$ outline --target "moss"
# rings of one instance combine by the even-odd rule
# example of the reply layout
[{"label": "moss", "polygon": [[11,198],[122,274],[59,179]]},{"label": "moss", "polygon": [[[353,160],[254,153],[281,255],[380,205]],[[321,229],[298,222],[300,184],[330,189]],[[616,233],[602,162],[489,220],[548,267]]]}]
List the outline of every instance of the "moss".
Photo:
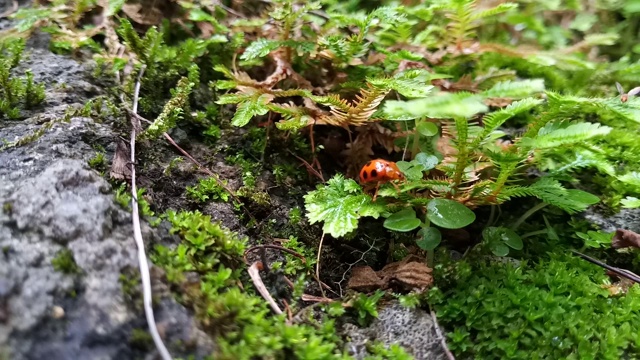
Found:
[{"label": "moss", "polygon": [[53,268],[57,271],[67,274],[80,274],[82,271],[78,265],[77,265],[73,256],[73,252],[69,249],[66,248],[59,251],[56,255],[51,261]]},{"label": "moss", "polygon": [[12,70],[21,62],[25,44],[23,39],[17,38],[11,38],[0,41],[0,117],[6,117],[12,119],[16,119],[20,117],[20,111],[24,109],[30,109],[40,104],[45,99],[44,85],[40,84],[36,84],[33,80],[33,75],[31,71],[27,70],[24,78],[19,78],[14,76]]},{"label": "moss", "polygon": [[3,212],[6,214],[11,214],[11,213],[13,209],[13,203],[11,202],[4,202],[2,208]]},{"label": "moss", "polygon": [[143,350],[150,350],[153,346],[153,340],[150,334],[146,330],[140,329],[133,329],[129,337],[129,344],[133,347]]},{"label": "moss", "polygon": [[108,164],[106,159],[104,153],[100,152],[98,152],[95,156],[88,161],[88,165],[93,169],[95,170],[102,171],[106,170],[106,168]]},{"label": "moss", "polygon": [[141,280],[139,270],[132,268],[124,268],[119,277],[119,282],[121,286],[121,290],[126,304],[137,311],[143,311],[143,296],[141,290]]},{"label": "moss", "polygon": [[310,325],[287,325],[284,316],[273,316],[262,298],[254,292],[252,284],[245,283],[242,290],[237,285],[240,281],[245,282],[246,264],[241,260],[247,242],[218,224],[212,223],[210,217],[197,212],[168,212],[167,217],[172,224],[172,232],[179,234],[183,240],[174,250],[157,245],[152,256],[154,262],[165,270],[168,279],[173,285],[173,289],[182,289],[175,294],[177,299],[192,308],[196,317],[206,331],[217,337],[219,350],[213,357],[217,359],[289,358],[343,359],[338,345],[342,341],[337,337],[334,320],[328,320]]},{"label": "moss", "polygon": [[[637,325],[640,320],[640,287],[635,284],[626,295],[613,296],[601,286],[605,283],[605,277],[599,269],[579,259],[565,255],[552,255],[550,259],[534,263],[524,261],[518,266],[508,263],[462,262],[453,265],[442,273],[443,267],[435,270],[441,273],[436,278],[444,288],[433,288],[429,295],[430,301],[436,310],[440,324],[448,330],[448,345],[457,357],[491,359],[541,359],[545,358],[564,359],[590,358],[607,359],[616,359],[628,356],[639,357]],[[453,277],[456,279],[449,286],[441,280]]]},{"label": "moss", "polygon": [[[208,201],[221,201],[227,202],[230,196],[226,189],[219,185],[218,180],[212,177],[200,179],[196,186],[187,187],[186,190],[187,197],[199,203],[204,203]],[[221,182],[225,185],[228,183],[226,180]]]}]

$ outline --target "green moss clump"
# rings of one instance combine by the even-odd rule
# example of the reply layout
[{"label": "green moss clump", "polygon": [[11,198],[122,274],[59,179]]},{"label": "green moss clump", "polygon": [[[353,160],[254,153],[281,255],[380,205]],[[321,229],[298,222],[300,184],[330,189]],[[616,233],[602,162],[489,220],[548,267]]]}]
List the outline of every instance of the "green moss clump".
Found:
[{"label": "green moss clump", "polygon": [[82,271],[76,263],[71,250],[65,248],[65,249],[59,251],[55,257],[51,261],[53,268],[57,271],[67,274],[80,274]]},{"label": "green moss clump", "polygon": [[127,304],[137,311],[143,311],[143,297],[141,291],[141,280],[139,271],[137,269],[127,268],[119,275],[119,282],[121,286],[121,290],[126,304]]},{"label": "green moss clump", "polygon": [[602,359],[637,358],[640,354],[637,326],[640,322],[640,287],[634,285],[626,295],[613,296],[601,286],[606,280],[600,269],[579,259],[564,255],[553,255],[551,259],[532,264],[524,261],[518,266],[508,263],[474,263],[460,262],[449,269],[458,277],[452,287],[431,290],[429,297],[437,312],[440,324],[448,330],[448,345],[457,357],[483,359]]},{"label": "green moss clump", "polygon": [[21,61],[25,45],[24,39],[14,38],[10,38],[0,42],[0,117],[6,117],[12,119],[16,119],[20,117],[20,110],[33,108],[42,102],[45,98],[44,85],[40,84],[36,84],[33,80],[33,73],[28,69],[25,73],[25,78],[20,78],[13,76],[12,71]]},{"label": "green moss clump", "polygon": [[153,340],[151,336],[147,331],[140,329],[133,329],[129,338],[129,343],[134,347],[145,350],[152,348],[153,344]]},{"label": "green moss clump", "polygon": [[[218,182],[214,177],[210,177],[199,180],[197,186],[187,187],[186,190],[187,197],[199,203],[203,203],[209,201],[219,201],[221,200],[225,202],[229,201],[229,194]],[[227,181],[223,181],[223,184],[227,185]]]},{"label": "green moss clump", "polygon": [[[246,247],[246,240],[215,223],[211,223],[211,217],[198,212],[169,212],[166,216],[173,226],[172,232],[179,234],[183,240],[174,250],[158,245],[152,257],[154,263],[163,268],[174,289],[181,289],[175,296],[184,304],[191,308],[205,330],[216,337],[219,348],[214,358],[224,360],[228,359],[281,358],[314,359],[346,359],[338,345],[342,342],[338,337],[334,320],[327,320],[309,325],[300,324],[288,325],[284,316],[272,316],[271,311],[262,298],[256,294],[246,277],[246,266],[241,258]],[[238,286],[239,281],[244,283],[243,290]]]},{"label": "green moss clump", "polygon": [[104,153],[100,152],[98,152],[95,156],[88,161],[88,165],[93,169],[100,171],[104,171],[106,168],[108,164],[106,159]]}]

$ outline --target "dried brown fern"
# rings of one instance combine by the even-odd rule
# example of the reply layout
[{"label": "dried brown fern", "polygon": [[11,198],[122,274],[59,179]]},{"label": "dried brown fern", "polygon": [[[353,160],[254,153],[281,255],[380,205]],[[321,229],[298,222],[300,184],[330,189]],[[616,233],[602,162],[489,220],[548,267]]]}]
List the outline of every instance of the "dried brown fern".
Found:
[{"label": "dried brown fern", "polygon": [[370,122],[372,116],[376,111],[378,107],[390,90],[384,89],[368,84],[366,88],[361,89],[360,94],[356,95],[356,101],[352,104],[336,95],[329,95],[330,109],[331,115],[320,119],[319,123],[342,127],[350,126],[363,126]]}]

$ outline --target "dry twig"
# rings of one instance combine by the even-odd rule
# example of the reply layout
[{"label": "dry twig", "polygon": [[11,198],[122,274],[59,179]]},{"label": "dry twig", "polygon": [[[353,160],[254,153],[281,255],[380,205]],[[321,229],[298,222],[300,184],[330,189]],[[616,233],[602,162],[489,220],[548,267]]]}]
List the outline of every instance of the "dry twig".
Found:
[{"label": "dry twig", "polygon": [[[130,146],[131,148],[131,183],[132,205],[132,221],[134,233],[134,237],[138,250],[138,258],[143,290],[144,309],[150,333],[158,351],[163,360],[171,360],[172,358],[164,344],[159,334],[155,320],[152,305],[152,294],[149,267],[141,232],[138,204],[136,185],[135,161],[136,125],[133,121],[139,121],[135,117],[131,117],[132,126]],[[132,108],[134,113],[137,111],[140,82],[145,69],[144,65],[141,69],[136,83]]]},{"label": "dry twig", "polygon": [[449,349],[446,343],[446,339],[443,334],[438,324],[435,312],[431,309],[430,313],[433,320],[436,333],[440,340],[442,348],[446,355],[448,359],[449,360],[455,360],[455,358]]},{"label": "dry twig", "polygon": [[251,278],[254,285],[263,298],[267,301],[274,312],[279,315],[283,313],[275,301],[266,288],[260,276],[259,271],[263,266],[262,262],[258,261],[249,267],[248,272]]}]

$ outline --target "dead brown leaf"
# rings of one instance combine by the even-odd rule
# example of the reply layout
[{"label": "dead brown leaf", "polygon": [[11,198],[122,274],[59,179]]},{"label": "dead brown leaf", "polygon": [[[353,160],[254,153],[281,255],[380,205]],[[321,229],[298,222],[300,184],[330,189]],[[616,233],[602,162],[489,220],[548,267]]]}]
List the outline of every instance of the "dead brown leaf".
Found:
[{"label": "dead brown leaf", "polygon": [[396,287],[406,291],[413,290],[423,291],[433,284],[432,269],[425,264],[423,259],[415,255],[409,255],[403,260],[386,265],[382,270],[375,272],[370,266],[357,267],[353,269],[351,277],[348,283],[348,288],[364,292],[369,292],[378,289],[386,289],[392,287]]},{"label": "dead brown leaf", "polygon": [[617,229],[612,239],[612,248],[616,249],[625,248],[631,247],[640,248],[640,234],[629,230],[621,229]]},{"label": "dead brown leaf", "polygon": [[127,144],[124,140],[118,139],[117,141],[117,145],[110,171],[110,177],[114,179],[121,180],[127,179],[127,180],[131,178],[131,170],[129,166],[129,149]]}]

